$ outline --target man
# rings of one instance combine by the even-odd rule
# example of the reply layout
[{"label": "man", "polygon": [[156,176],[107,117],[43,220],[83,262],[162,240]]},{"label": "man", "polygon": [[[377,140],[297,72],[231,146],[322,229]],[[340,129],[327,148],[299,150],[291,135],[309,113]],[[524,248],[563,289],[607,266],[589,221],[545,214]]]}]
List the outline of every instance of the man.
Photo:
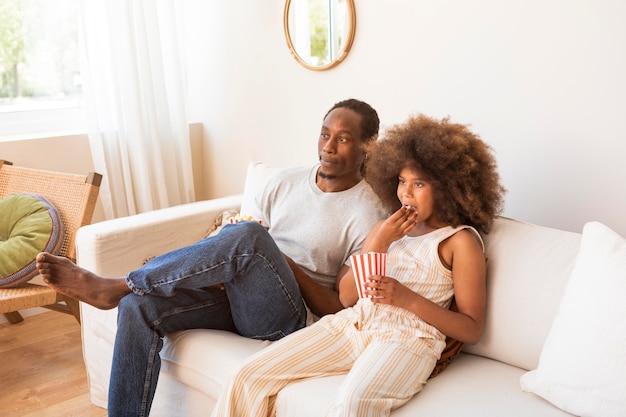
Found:
[{"label": "man", "polygon": [[118,323],[109,391],[109,416],[145,416],[149,414],[160,368],[159,352],[166,334],[184,329],[201,328],[229,330],[250,338],[276,340],[303,327],[323,315],[336,312],[343,308],[338,298],[337,283],[348,270],[349,256],[359,252],[369,231],[385,214],[379,200],[361,175],[365,156],[363,145],[377,137],[379,121],[376,111],[364,102],[350,99],[335,104],[324,117],[318,144],[319,163],[314,166],[283,170],[270,180],[256,200],[255,212],[242,214],[251,215],[269,226],[269,232],[257,222],[243,222],[226,226],[215,236],[159,256],[124,277],[112,279],[100,277],[75,265],[66,259],[43,253],[37,256],[37,267],[46,282],[59,292],[103,309],[118,307]]}]

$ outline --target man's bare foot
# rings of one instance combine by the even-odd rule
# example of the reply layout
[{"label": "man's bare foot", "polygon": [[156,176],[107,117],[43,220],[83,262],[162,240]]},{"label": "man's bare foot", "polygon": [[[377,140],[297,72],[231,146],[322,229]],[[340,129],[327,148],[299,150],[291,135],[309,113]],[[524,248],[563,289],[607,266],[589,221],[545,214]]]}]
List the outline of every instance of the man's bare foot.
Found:
[{"label": "man's bare foot", "polygon": [[37,255],[36,260],[36,267],[46,283],[56,291],[67,296],[87,303],[101,309],[111,309],[117,306],[121,298],[131,292],[123,277],[110,279],[99,276],[78,266],[65,257],[55,256],[45,252]]}]

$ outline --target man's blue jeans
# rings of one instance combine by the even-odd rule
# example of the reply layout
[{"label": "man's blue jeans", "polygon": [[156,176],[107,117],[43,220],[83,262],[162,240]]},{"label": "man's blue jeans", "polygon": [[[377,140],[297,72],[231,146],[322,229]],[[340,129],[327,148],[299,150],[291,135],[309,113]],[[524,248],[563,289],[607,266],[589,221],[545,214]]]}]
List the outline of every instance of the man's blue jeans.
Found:
[{"label": "man's blue jeans", "polygon": [[[305,326],[306,320],[306,309],[293,273],[279,248],[264,228],[256,222],[241,222],[234,225],[227,225],[215,236],[155,258],[127,276],[126,281],[133,292],[121,300],[118,307],[118,327],[115,342],[108,401],[109,416],[148,416],[152,402],[161,364],[159,355],[165,334],[181,330],[202,328],[228,330],[255,339],[276,340]],[[224,290],[209,287],[224,283]]]}]

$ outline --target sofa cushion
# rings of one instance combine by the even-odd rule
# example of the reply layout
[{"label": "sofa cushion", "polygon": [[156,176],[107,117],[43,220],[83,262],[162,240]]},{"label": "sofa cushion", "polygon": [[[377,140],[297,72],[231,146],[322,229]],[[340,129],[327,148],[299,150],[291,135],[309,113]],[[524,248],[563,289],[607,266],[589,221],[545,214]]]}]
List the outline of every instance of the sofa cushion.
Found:
[{"label": "sofa cushion", "polygon": [[13,287],[28,281],[35,277],[38,273],[35,267],[35,258],[38,253],[44,251],[57,254],[61,247],[63,240],[63,229],[61,219],[55,207],[43,197],[35,194],[18,193],[9,195],[0,199],[0,249],[0,287]]},{"label": "sofa cushion", "polygon": [[585,225],[579,254],[560,307],[542,351],[538,368],[525,374],[521,379],[522,388],[546,399],[561,408],[576,415],[604,417],[626,416],[626,363],[624,357],[626,347],[626,240],[601,223],[593,222]]},{"label": "sofa cushion", "polygon": [[162,359],[162,372],[173,374],[186,384],[195,389],[208,394],[213,398],[217,398],[230,375],[239,367],[246,358],[267,346],[272,342],[246,338],[227,331],[200,329],[182,331],[167,335],[163,348],[160,354]]},{"label": "sofa cushion", "polygon": [[[542,399],[524,392],[519,388],[518,379],[525,370],[488,359],[462,353],[445,372],[428,382],[421,391],[403,406],[391,412],[392,417],[515,417],[566,417],[571,415]],[[332,402],[345,379],[344,375],[305,380],[291,384],[280,391],[276,399],[276,416],[303,417],[317,417],[325,415],[325,411]]]},{"label": "sofa cushion", "polygon": [[[527,394],[520,389],[518,381],[525,370],[485,358],[462,353],[445,372],[428,382],[422,391],[410,400],[408,404],[392,412],[393,417],[422,415],[435,417],[462,416],[500,417],[505,415],[511,417],[541,416],[546,417],[562,417],[570,415],[538,397]],[[183,331],[168,335],[161,353],[163,360],[159,385],[172,378],[184,382],[190,391],[203,392],[215,400],[230,376],[247,357],[260,350],[271,342],[247,339],[226,331],[196,329]],[[277,416],[320,417],[335,397],[346,375],[329,377],[312,379],[291,384],[279,393],[276,400]],[[179,403],[180,399],[169,393],[171,402]],[[166,415],[153,410],[155,415]],[[452,395],[455,401],[449,401]]]},{"label": "sofa cushion", "polygon": [[251,162],[248,166],[247,170],[242,202],[240,212],[243,215],[251,215],[256,213],[255,206],[255,196],[259,195],[267,182],[280,168],[261,162]]},{"label": "sofa cushion", "polygon": [[487,307],[484,333],[477,344],[464,346],[463,351],[495,359],[528,370],[536,368],[543,345],[552,321],[555,316],[578,251],[581,234],[544,227],[502,217],[497,219],[491,232],[485,236],[486,255],[489,260],[487,267]]}]

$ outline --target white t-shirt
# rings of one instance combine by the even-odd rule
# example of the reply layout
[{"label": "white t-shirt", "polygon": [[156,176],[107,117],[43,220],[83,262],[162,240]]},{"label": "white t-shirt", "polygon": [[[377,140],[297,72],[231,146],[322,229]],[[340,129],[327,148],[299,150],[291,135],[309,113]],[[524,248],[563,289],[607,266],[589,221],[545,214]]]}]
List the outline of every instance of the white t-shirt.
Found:
[{"label": "white t-shirt", "polygon": [[336,275],[344,264],[349,265],[349,256],[360,252],[365,239],[375,224],[386,215],[378,197],[366,182],[362,181],[350,189],[339,192],[322,192],[316,184],[316,175],[319,165],[280,170],[273,175],[262,192],[255,197],[255,213],[245,213],[261,219],[269,228],[269,232],[283,253],[291,258],[311,277],[320,284],[330,288],[335,288]]}]

